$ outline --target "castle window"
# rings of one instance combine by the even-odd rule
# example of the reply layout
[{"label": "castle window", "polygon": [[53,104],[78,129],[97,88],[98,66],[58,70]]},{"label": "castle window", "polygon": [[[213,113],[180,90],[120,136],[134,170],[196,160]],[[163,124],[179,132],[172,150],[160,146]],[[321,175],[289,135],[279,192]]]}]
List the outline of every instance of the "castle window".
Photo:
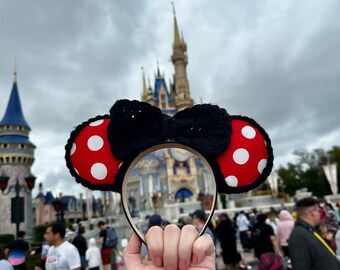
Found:
[{"label": "castle window", "polygon": [[19,144],[19,149],[26,149],[26,145],[24,144]]},{"label": "castle window", "polygon": [[18,157],[18,163],[21,163],[21,157]]},{"label": "castle window", "polygon": [[9,144],[5,143],[4,145],[3,143],[3,148],[9,148]]},{"label": "castle window", "polygon": [[0,159],[0,164],[3,164],[4,162],[4,158],[2,156]]},{"label": "castle window", "polygon": [[9,164],[10,162],[10,158],[8,157],[6,157],[6,164]]},{"label": "castle window", "polygon": [[11,126],[7,125],[6,127],[5,125],[5,130],[10,130],[11,128]]}]

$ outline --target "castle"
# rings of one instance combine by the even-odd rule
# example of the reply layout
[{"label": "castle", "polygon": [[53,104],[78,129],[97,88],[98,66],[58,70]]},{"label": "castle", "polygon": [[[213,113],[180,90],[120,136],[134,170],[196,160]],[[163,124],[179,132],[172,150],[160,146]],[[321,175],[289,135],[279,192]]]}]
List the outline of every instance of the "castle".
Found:
[{"label": "castle", "polygon": [[[128,198],[129,209],[132,216],[139,216],[139,211],[151,212],[160,212],[164,205],[178,202],[191,201],[201,201],[201,206],[207,210],[211,209],[215,192],[214,181],[209,170],[197,156],[181,148],[168,148],[158,150],[147,155],[133,169],[128,181],[126,198]],[[164,77],[157,66],[154,88],[146,84],[144,70],[142,75],[143,83],[143,88],[141,97],[141,101],[147,102],[160,108],[164,114],[173,115],[177,112],[186,108],[193,106],[194,102],[190,94],[189,81],[187,75],[186,68],[188,63],[187,48],[184,38],[180,36],[175,11],[174,13],[174,38],[171,59],[174,67],[174,71],[173,81],[167,85]],[[179,211],[184,212],[184,208]]]},{"label": "castle", "polygon": [[[2,179],[8,179],[8,186],[4,192],[0,194],[0,233],[15,233],[15,226],[13,222],[11,202],[16,195],[13,188],[18,181],[20,189],[18,195],[24,199],[24,217],[19,224],[19,229],[27,231],[29,236],[34,225],[50,221],[56,216],[52,206],[53,194],[49,193],[44,194],[40,184],[37,199],[40,208],[36,210],[33,218],[33,211],[31,191],[27,186],[26,179],[36,178],[31,174],[31,167],[34,161],[34,154],[35,146],[29,139],[30,127],[26,121],[21,106],[16,75],[14,71],[14,80],[11,94],[5,114],[0,123],[0,184]],[[203,165],[199,158],[186,150],[175,148],[167,148],[150,154],[138,164],[131,174],[127,191],[131,208],[135,208],[137,201],[139,206],[135,210],[149,210],[155,207],[162,207],[165,202],[191,199],[195,200],[200,199],[204,208],[209,209],[212,203],[212,195],[215,191],[212,180],[207,168]],[[174,74],[171,82],[167,85],[164,77],[157,68],[154,87],[146,83],[144,71],[142,77],[143,85],[141,97],[141,101],[147,102],[160,108],[164,114],[172,115],[181,110],[193,106],[194,102],[190,94],[189,82],[186,69],[188,64],[187,45],[180,33],[175,12],[174,13],[174,38],[171,58],[174,68]],[[81,203],[71,200],[78,218],[81,212]],[[48,206],[48,217],[46,221],[41,211],[46,212]]]}]

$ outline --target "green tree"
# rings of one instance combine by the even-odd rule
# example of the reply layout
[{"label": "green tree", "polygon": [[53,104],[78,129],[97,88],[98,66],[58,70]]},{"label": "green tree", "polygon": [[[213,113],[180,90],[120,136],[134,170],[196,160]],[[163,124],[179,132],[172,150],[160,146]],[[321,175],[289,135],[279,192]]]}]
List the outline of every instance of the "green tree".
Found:
[{"label": "green tree", "polygon": [[[340,164],[340,147],[334,146],[331,150],[327,151],[320,149],[316,149],[310,152],[305,149],[299,149],[294,151],[293,153],[296,157],[297,161],[296,163],[288,163],[286,167],[281,166],[278,171],[279,177],[282,179],[285,186],[285,190],[290,196],[294,195],[296,190],[305,187],[315,195],[321,197],[331,194],[330,186],[323,171],[322,166],[328,163],[327,162]],[[339,176],[339,166],[337,166],[338,174]]]}]

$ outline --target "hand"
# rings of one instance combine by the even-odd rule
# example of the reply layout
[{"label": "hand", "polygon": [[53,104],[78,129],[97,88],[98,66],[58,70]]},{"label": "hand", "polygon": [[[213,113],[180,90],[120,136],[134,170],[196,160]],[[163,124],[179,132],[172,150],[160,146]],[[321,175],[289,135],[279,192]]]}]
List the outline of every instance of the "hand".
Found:
[{"label": "hand", "polygon": [[127,270],[142,270],[146,269],[151,270],[159,270],[163,269],[170,270],[176,270],[174,269],[184,270],[188,269],[193,270],[199,269],[204,270],[210,270],[215,269],[215,250],[213,242],[210,235],[205,234],[199,237],[196,229],[191,225],[186,225],[180,230],[175,224],[171,224],[165,227],[164,232],[159,226],[154,226],[149,229],[145,237],[149,252],[149,260],[143,262],[140,252],[141,248],[141,241],[137,235],[133,233],[125,250],[124,251],[124,261]]}]

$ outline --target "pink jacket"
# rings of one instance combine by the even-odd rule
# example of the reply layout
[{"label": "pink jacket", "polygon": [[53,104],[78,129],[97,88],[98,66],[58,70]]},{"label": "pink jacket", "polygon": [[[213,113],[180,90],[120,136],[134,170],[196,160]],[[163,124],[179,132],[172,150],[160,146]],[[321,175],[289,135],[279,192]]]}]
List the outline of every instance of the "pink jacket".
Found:
[{"label": "pink jacket", "polygon": [[292,230],[293,230],[294,224],[294,220],[292,216],[289,211],[283,210],[282,210],[279,215],[279,217],[280,223],[278,224],[277,231],[277,237],[280,245],[283,246],[288,246],[288,240]]}]

